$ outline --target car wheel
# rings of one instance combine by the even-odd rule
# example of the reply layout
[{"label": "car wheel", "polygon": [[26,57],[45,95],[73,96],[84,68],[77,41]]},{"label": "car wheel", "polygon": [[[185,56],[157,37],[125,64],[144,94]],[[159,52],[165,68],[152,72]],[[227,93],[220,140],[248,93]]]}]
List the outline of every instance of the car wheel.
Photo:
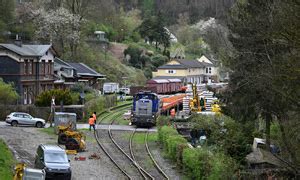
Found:
[{"label": "car wheel", "polygon": [[11,124],[12,126],[17,127],[18,123],[17,121],[12,121]]},{"label": "car wheel", "polygon": [[36,125],[37,128],[42,128],[43,126],[44,125],[40,122],[37,122]]}]

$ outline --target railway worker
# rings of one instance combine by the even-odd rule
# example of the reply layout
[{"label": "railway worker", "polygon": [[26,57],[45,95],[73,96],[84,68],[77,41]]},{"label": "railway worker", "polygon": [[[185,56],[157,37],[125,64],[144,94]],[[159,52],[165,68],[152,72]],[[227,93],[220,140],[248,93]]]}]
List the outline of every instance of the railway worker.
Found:
[{"label": "railway worker", "polygon": [[91,128],[92,126],[95,132],[95,120],[93,116],[90,116],[89,121],[89,131],[91,131]]},{"label": "railway worker", "polygon": [[176,114],[175,108],[171,109],[171,112],[170,113],[172,118],[174,119]]},{"label": "railway worker", "polygon": [[97,116],[96,117],[96,113],[95,111],[92,115],[94,119],[94,124],[96,124]]}]

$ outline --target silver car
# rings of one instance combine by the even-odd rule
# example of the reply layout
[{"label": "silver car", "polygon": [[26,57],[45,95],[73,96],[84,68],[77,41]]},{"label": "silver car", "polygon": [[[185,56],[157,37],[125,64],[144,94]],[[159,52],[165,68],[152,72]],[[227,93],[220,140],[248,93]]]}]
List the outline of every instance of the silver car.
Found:
[{"label": "silver car", "polygon": [[13,125],[12,126],[25,125],[36,126],[34,127],[40,128],[44,127],[46,123],[44,119],[36,118],[35,118],[30,115],[26,113],[18,112],[14,112],[10,114],[6,117],[6,123]]}]

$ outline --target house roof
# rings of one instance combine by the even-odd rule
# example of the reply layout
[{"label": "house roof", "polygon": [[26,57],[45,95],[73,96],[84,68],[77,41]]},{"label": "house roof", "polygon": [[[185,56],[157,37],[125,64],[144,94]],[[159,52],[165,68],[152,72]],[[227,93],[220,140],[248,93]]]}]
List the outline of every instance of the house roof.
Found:
[{"label": "house roof", "polygon": [[176,61],[180,64],[166,64],[158,67],[158,69],[183,69],[194,68],[198,68],[211,67],[215,65],[212,64],[204,62],[200,62],[197,60],[193,60],[179,59],[174,60]]},{"label": "house roof", "polygon": [[23,56],[43,56],[52,46],[51,44],[45,45],[24,45],[20,46],[13,44],[0,44],[0,46],[1,46],[20,55]]},{"label": "house roof", "polygon": [[187,69],[187,67],[183,65],[179,64],[164,64],[166,65],[159,66],[158,69]]},{"label": "house roof", "polygon": [[75,68],[66,62],[61,59],[56,57],[54,60],[54,63],[57,63],[61,65],[59,66],[70,69],[75,69]]},{"label": "house roof", "polygon": [[67,63],[76,69],[78,75],[83,76],[87,76],[102,77],[106,75],[104,75],[99,73],[94,70],[86,65],[82,63]]},{"label": "house roof", "polygon": [[188,68],[203,68],[204,66],[205,65],[200,62],[196,60],[189,60],[183,59],[180,59],[176,60],[176,61]]}]

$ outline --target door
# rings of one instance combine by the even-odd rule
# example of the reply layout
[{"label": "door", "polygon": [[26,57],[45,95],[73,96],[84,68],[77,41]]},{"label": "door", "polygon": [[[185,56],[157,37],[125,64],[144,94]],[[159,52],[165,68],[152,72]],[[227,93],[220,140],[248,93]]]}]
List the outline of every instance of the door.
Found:
[{"label": "door", "polygon": [[30,115],[26,114],[23,114],[23,124],[30,125],[34,125],[35,123],[33,120],[33,119]]}]

